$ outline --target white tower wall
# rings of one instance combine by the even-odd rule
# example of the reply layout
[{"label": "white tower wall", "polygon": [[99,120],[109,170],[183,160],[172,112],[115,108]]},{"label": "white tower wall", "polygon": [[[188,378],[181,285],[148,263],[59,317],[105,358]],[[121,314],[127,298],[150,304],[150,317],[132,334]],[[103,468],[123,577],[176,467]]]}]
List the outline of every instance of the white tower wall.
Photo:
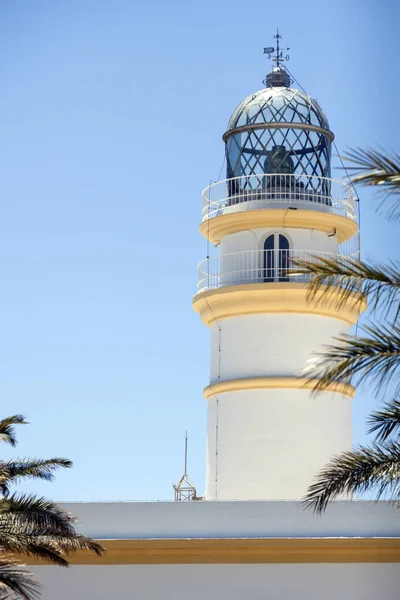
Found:
[{"label": "white tower wall", "polygon": [[304,389],[271,389],[267,390],[247,390],[227,392],[208,399],[208,425],[207,450],[206,500],[240,499],[245,500],[276,500],[301,499],[317,473],[337,452],[351,449],[352,440],[351,419],[351,398],[338,393],[324,392],[315,395]]},{"label": "white tower wall", "polygon": [[[325,391],[317,394],[303,387],[308,377],[304,370],[313,364],[323,349],[349,330],[349,325],[340,310],[327,313],[321,310],[308,311],[307,285],[301,277],[293,277],[276,268],[276,259],[272,280],[267,278],[265,240],[270,234],[283,234],[289,241],[289,256],[296,257],[296,251],[305,259],[327,253],[332,256],[338,253],[338,237],[323,231],[300,228],[265,228],[260,227],[224,235],[220,243],[219,287],[231,294],[227,308],[210,324],[211,338],[210,386],[205,393],[208,403],[206,487],[206,500],[300,500],[320,470],[336,455],[352,448],[351,388]],[[272,310],[266,306],[269,297],[279,289],[286,298],[294,294],[293,283],[303,288],[304,304],[294,302],[291,309],[275,304]],[[254,285],[265,290],[265,300],[252,306]],[[244,295],[249,298],[243,315],[237,308]],[[213,317],[216,300],[211,297],[207,302]]]},{"label": "white tower wall", "polygon": [[309,364],[324,347],[336,337],[346,332],[348,328],[344,322],[338,319],[317,315],[277,313],[279,314],[258,314],[227,318],[211,325],[211,360],[210,379],[211,383],[248,377],[296,377],[301,375],[302,369]]},{"label": "white tower wall", "polygon": [[324,232],[310,229],[290,228],[278,227],[276,228],[260,228],[242,231],[225,236],[222,240],[219,248],[221,257],[227,254],[246,251],[254,251],[263,250],[263,245],[266,238],[273,233],[279,233],[288,238],[290,246],[296,249],[310,251],[336,253],[338,248],[338,241],[336,236],[329,236]]}]

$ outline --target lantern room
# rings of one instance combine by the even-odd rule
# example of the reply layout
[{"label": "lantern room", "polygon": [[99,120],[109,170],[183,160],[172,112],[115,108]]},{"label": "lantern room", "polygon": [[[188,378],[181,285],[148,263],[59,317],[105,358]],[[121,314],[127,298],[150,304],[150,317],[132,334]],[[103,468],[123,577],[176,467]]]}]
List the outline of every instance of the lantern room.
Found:
[{"label": "lantern room", "polygon": [[280,66],[272,69],[265,81],[267,87],[245,98],[234,111],[229,121],[228,128],[223,137],[226,146],[227,178],[230,182],[229,196],[233,199],[237,195],[247,191],[262,190],[264,198],[269,191],[273,196],[278,189],[280,193],[290,192],[301,197],[308,192],[312,193],[315,200],[329,205],[331,166],[331,147],[334,136],[330,130],[328,121],[323,111],[317,102],[304,92],[290,87],[290,76],[284,68]]}]

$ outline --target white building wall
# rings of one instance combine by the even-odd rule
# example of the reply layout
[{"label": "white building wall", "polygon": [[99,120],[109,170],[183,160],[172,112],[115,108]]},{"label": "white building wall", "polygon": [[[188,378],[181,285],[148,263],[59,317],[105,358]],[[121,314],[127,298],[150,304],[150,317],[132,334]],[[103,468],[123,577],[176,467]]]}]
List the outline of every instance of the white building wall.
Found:
[{"label": "white building wall", "polygon": [[305,389],[261,389],[226,392],[208,399],[206,490],[205,500],[300,500],[319,471],[335,454],[352,449],[351,399],[341,394],[329,392],[322,392],[316,395]]},{"label": "white building wall", "polygon": [[317,517],[310,511],[305,510],[301,502],[291,501],[262,501],[174,502],[72,502],[63,503],[64,508],[78,518],[80,531],[85,535],[101,539],[208,538],[294,537],[400,537],[400,519],[396,505],[386,501],[372,501],[360,500],[351,502],[339,501],[332,502],[325,513]]},{"label": "white building wall", "polygon": [[158,565],[74,566],[68,569],[48,566],[35,567],[35,572],[42,585],[42,600],[84,600],[159,600],[163,598],[178,600],[219,600],[223,599],[236,600],[250,599],[259,600],[398,600],[399,592],[400,568],[397,564],[246,564],[233,565]]},{"label": "white building wall", "polygon": [[296,376],[305,368],[326,345],[333,342],[334,338],[347,332],[349,327],[341,320],[318,315],[296,314],[273,314],[248,315],[223,319],[211,326],[211,382],[247,377]]}]

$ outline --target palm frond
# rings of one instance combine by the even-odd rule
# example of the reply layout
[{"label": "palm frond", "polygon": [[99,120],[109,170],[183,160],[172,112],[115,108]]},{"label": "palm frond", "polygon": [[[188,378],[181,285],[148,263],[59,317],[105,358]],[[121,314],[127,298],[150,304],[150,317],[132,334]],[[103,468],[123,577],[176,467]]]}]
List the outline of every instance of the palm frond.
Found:
[{"label": "palm frond", "polygon": [[368,433],[377,433],[376,442],[383,442],[389,438],[394,433],[400,431],[400,400],[395,399],[390,402],[384,404],[383,410],[373,412],[368,419],[368,422],[370,426]]},{"label": "palm frond", "polygon": [[366,186],[379,186],[384,193],[381,205],[385,203],[389,200],[392,200],[388,213],[388,217],[396,219],[400,216],[400,205],[399,201],[400,187],[400,154],[394,153],[389,155],[377,150],[357,148],[350,151],[342,158],[352,165],[346,168],[353,172],[352,178],[353,184],[360,184]]},{"label": "palm frond", "polygon": [[0,560],[0,591],[2,599],[11,598],[22,600],[34,600],[39,597],[39,586],[31,573],[21,568],[21,564],[10,557],[8,560]]},{"label": "palm frond", "polygon": [[6,526],[25,533],[30,533],[33,531],[47,535],[51,535],[51,532],[56,532],[60,535],[66,536],[75,534],[75,528],[76,520],[71,514],[58,504],[38,496],[23,494],[14,494],[8,497],[0,499],[0,547],[2,544],[2,535],[6,530]]},{"label": "palm frond", "polygon": [[75,535],[63,536],[52,534],[48,537],[35,534],[25,535],[20,532],[16,533],[7,532],[7,536],[2,536],[0,543],[0,548],[15,555],[33,557],[37,559],[53,563],[59,566],[68,567],[68,556],[75,553],[80,550],[90,551],[99,556],[103,555],[104,549],[100,543],[88,537],[76,534]]},{"label": "palm frond", "polygon": [[10,484],[18,483],[19,480],[25,478],[36,478],[48,481],[54,480],[54,472],[59,468],[68,468],[72,467],[72,462],[65,458],[56,458],[48,459],[44,460],[40,459],[19,459],[16,461],[0,461],[0,490],[4,495],[8,495]]},{"label": "palm frond", "polygon": [[0,440],[11,445],[11,446],[15,446],[17,442],[15,435],[15,429],[14,425],[21,424],[28,424],[24,416],[19,414],[13,415],[4,419],[0,420]]},{"label": "palm frond", "polygon": [[30,555],[45,560],[51,561],[65,567],[67,563],[65,556],[80,549],[88,550],[100,555],[103,549],[99,543],[87,537],[78,534],[75,528],[76,519],[59,505],[47,500],[33,496],[15,495],[0,499],[0,547],[9,552],[21,555]]},{"label": "palm frond", "polygon": [[15,556],[35,558],[39,560],[53,563],[59,566],[68,567],[68,560],[63,556],[63,551],[58,545],[55,539],[51,537],[48,538],[35,535],[27,535],[20,532],[7,530],[2,535],[0,543],[0,550],[11,553]]},{"label": "palm frond", "polygon": [[75,534],[74,536],[58,537],[53,537],[53,541],[59,552],[66,556],[73,554],[80,550],[90,551],[94,553],[98,556],[101,556],[105,550],[103,546],[97,541],[83,535]]},{"label": "palm frond", "polygon": [[[105,549],[96,541],[79,534],[75,528],[76,520],[71,514],[58,504],[37,496],[25,494],[16,494],[8,495],[10,485],[24,478],[37,478],[49,481],[53,479],[56,469],[72,467],[72,461],[57,457],[49,459],[34,459],[0,460],[0,491],[4,493],[0,500],[0,553],[10,552],[14,555],[29,556],[63,566],[68,566],[67,556],[79,550],[88,550],[100,556]],[[3,577],[0,560],[0,600],[9,597],[9,589],[14,600],[17,596],[22,600],[33,600],[36,584],[31,580],[26,580],[25,584],[32,583],[24,588],[22,578],[18,596],[17,571],[13,572],[9,569]],[[14,445],[16,444],[14,425],[27,423],[22,415],[15,415],[0,421],[0,439]],[[7,581],[11,584],[7,588]],[[12,579],[15,575],[14,584]]]},{"label": "palm frond", "polygon": [[[400,263],[393,261],[386,265],[375,262],[371,260],[361,261],[355,258],[349,258],[341,256],[331,259],[315,256],[310,260],[290,259],[295,266],[294,273],[309,275],[311,279],[309,286],[309,299],[324,302],[336,302],[339,308],[350,300],[355,306],[363,301],[362,295],[368,297],[369,305],[373,311],[379,311],[381,317],[386,319],[394,307],[394,320],[398,319],[400,308]],[[317,298],[320,291],[324,291],[320,299]],[[329,293],[335,291],[334,295]]]},{"label": "palm frond", "polygon": [[397,501],[400,497],[400,444],[392,442],[380,445],[375,444],[370,447],[359,447],[356,451],[346,452],[336,457],[326,465],[318,475],[315,482],[309,488],[303,502],[306,507],[320,513],[326,509],[328,503],[339,496],[347,496],[357,493],[362,494],[368,491],[373,491],[377,500],[383,495]]},{"label": "palm frond", "polygon": [[[368,379],[375,382],[376,386],[386,387],[399,372],[400,366],[400,328],[394,325],[390,328],[380,325],[365,326],[363,331],[370,337],[354,337],[347,335],[336,338],[337,344],[328,346],[325,351],[321,353],[314,363],[303,371],[303,376],[307,376],[310,380],[319,379],[314,390],[322,390],[336,381],[347,382],[352,378],[356,384]],[[397,384],[397,390],[400,390],[400,378]]]}]

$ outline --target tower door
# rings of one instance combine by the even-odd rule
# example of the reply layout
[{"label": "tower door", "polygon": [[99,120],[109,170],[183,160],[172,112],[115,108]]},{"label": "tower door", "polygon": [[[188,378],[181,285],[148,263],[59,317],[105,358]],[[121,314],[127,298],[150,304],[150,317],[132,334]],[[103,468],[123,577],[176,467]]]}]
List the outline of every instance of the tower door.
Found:
[{"label": "tower door", "polygon": [[289,281],[287,270],[289,266],[289,242],[286,237],[275,232],[267,237],[264,243],[264,281]]}]

